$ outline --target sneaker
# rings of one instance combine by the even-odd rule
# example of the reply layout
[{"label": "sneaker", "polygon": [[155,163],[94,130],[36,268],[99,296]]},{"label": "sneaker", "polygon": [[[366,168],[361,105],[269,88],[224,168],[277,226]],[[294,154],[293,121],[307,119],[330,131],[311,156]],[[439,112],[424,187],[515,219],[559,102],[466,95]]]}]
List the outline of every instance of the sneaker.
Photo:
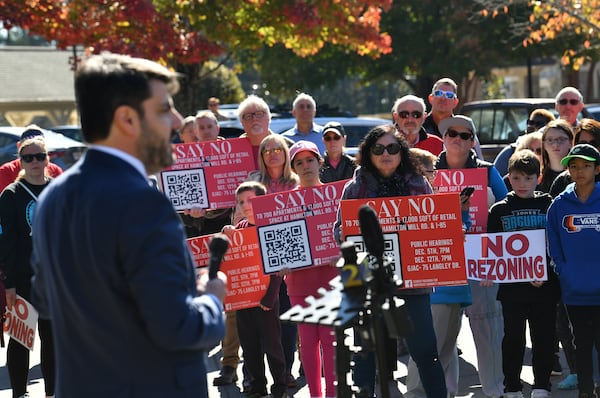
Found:
[{"label": "sneaker", "polygon": [[555,354],[554,357],[553,365],[551,373],[551,376],[558,376],[562,375],[562,367],[559,360],[559,356]]},{"label": "sneaker", "polygon": [[515,391],[513,392],[506,392],[504,393],[503,398],[524,398],[523,395],[522,391]]},{"label": "sneaker", "polygon": [[236,369],[230,366],[223,366],[220,372],[220,375],[213,380],[213,386],[219,386],[228,385],[237,382],[238,378],[236,371]]},{"label": "sneaker", "polygon": [[549,398],[551,394],[550,393],[548,390],[542,389],[533,389],[531,392],[531,398]]},{"label": "sneaker", "polygon": [[557,388],[561,390],[573,390],[577,389],[578,385],[578,379],[576,374],[569,374],[567,377],[557,384]]}]

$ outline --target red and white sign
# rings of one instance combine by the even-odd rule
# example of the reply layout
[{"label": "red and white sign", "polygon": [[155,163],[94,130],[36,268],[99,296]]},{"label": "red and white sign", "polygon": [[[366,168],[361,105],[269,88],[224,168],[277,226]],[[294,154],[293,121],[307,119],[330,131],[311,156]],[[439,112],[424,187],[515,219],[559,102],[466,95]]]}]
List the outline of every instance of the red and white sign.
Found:
[{"label": "red and white sign", "polygon": [[465,256],[467,260],[467,278],[474,280],[489,280],[498,283],[507,283],[537,281],[544,281],[548,279],[547,270],[545,229],[472,235],[467,235],[465,246]]},{"label": "red and white sign", "polygon": [[[257,307],[269,286],[270,276],[263,274],[257,235],[255,226],[243,229],[235,230],[230,237],[230,245],[224,257],[220,270],[227,275],[227,292],[224,302],[225,311],[233,311],[248,308]],[[206,267],[210,258],[209,243],[212,235],[206,235],[186,240],[192,252],[197,267]]]},{"label": "red and white sign", "polygon": [[472,224],[467,233],[484,233],[487,229],[488,207],[488,185],[487,168],[470,168],[468,169],[444,169],[438,170],[434,183],[434,190],[438,193],[460,193],[464,188],[469,187],[476,188],[470,199],[470,206],[469,211]]},{"label": "red and white sign", "polygon": [[38,321],[38,312],[29,302],[17,294],[15,303],[11,311],[6,311],[6,320],[4,324],[4,331],[15,340],[31,351],[33,351],[37,321]]},{"label": "red and white sign", "polygon": [[208,209],[235,207],[235,191],[239,184],[247,179],[248,174],[255,169],[251,146],[248,140],[244,138],[234,138],[236,139],[219,140],[186,144],[174,144],[173,149],[175,156],[175,161],[173,165],[161,172],[161,186],[165,194],[171,201],[174,207],[178,212],[193,206]]},{"label": "red and white sign", "polygon": [[333,237],[333,228],[343,188],[347,180],[322,185],[277,193],[253,198],[252,205],[257,227],[265,273],[273,273],[285,268],[291,269],[325,265],[330,263],[332,259],[339,257],[339,248]]},{"label": "red and white sign", "polygon": [[404,288],[420,288],[436,286],[463,285],[467,283],[465,267],[461,213],[458,194],[425,195],[369,199],[344,200],[340,202],[342,225],[342,234],[347,240],[354,241],[358,246],[359,251],[366,251],[360,231],[358,213],[360,206],[367,204],[375,210],[384,234],[384,256],[393,268],[395,275],[404,281]]}]

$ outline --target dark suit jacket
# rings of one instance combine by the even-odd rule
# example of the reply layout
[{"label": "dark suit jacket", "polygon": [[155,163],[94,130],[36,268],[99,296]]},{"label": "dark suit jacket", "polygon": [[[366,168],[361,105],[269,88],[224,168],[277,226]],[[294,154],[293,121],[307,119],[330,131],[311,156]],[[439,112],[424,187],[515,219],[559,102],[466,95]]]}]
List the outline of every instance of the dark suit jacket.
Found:
[{"label": "dark suit jacket", "polygon": [[167,198],[149,184],[139,172],[123,160],[92,148],[84,158],[51,184],[40,198],[36,211],[33,234],[34,248],[32,261],[34,269],[33,300],[42,317],[49,317],[52,321],[57,361],[56,397],[207,397],[205,351],[218,344],[224,333],[222,307],[213,295],[196,297],[195,270],[179,218]]}]

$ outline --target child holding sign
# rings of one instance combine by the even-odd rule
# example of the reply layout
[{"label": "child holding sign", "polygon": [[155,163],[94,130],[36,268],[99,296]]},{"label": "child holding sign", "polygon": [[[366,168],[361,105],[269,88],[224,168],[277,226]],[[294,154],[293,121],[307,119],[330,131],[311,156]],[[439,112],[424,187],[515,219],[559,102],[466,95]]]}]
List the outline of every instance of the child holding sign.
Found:
[{"label": "child holding sign", "polygon": [[568,169],[573,181],[553,202],[548,211],[548,222],[547,229],[549,252],[556,265],[556,271],[560,281],[563,301],[572,324],[575,341],[575,353],[578,375],[579,397],[595,397],[594,388],[592,358],[594,344],[599,350],[600,334],[600,259],[593,248],[600,240],[600,183],[595,183],[595,178],[600,172],[600,151],[588,144],[578,144],[572,148],[567,156],[560,162]]},{"label": "child holding sign", "polygon": [[[287,389],[284,354],[281,342],[281,327],[279,319],[279,288],[283,277],[273,274],[266,292],[260,303],[259,307],[238,310],[236,315],[238,336],[243,351],[245,368],[251,377],[251,388],[245,397],[256,398],[267,395],[264,359],[265,353],[274,382],[271,391],[272,396],[277,398],[286,396]],[[230,225],[223,227],[222,233],[228,234],[235,229],[246,228],[254,225],[255,221],[252,205],[252,198],[266,194],[266,189],[263,184],[253,181],[247,181],[239,185],[236,191],[237,206],[245,218],[234,227]]]},{"label": "child holding sign", "polygon": [[[528,321],[532,344],[532,360],[534,379],[531,398],[547,398],[550,394],[550,376],[553,364],[556,314],[556,306],[560,293],[557,277],[551,268],[548,260],[547,281],[516,282],[499,284],[497,299],[501,301],[504,321],[504,336],[502,342],[502,363],[506,398],[523,398],[522,385],[520,379],[526,343],[525,330]],[[552,199],[549,195],[535,190],[540,172],[540,163],[535,153],[529,150],[516,151],[510,158],[508,165],[508,178],[513,189],[505,198],[492,206],[489,212],[487,232],[506,232],[537,229],[544,229],[546,225],[546,213]]]}]

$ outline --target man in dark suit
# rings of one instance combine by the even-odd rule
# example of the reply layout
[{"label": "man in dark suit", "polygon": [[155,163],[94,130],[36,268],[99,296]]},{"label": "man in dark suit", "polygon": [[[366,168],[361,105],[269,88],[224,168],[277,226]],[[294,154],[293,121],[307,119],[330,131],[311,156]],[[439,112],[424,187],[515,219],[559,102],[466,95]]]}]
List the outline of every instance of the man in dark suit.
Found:
[{"label": "man in dark suit", "polygon": [[33,233],[34,249],[32,260],[35,272],[33,283],[33,300],[41,316],[52,319],[57,361],[57,397],[207,397],[206,351],[218,343],[224,333],[221,301],[225,293],[224,277],[197,283],[193,261],[184,239],[183,228],[169,200],[160,192],[149,185],[147,176],[171,164],[173,160],[169,139],[171,131],[181,126],[181,115],[173,108],[171,94],[177,91],[177,81],[174,73],[154,62],[120,55],[104,54],[91,57],[81,65],[76,74],[75,88],[84,137],[91,145],[85,157],[52,184],[38,202]]}]

